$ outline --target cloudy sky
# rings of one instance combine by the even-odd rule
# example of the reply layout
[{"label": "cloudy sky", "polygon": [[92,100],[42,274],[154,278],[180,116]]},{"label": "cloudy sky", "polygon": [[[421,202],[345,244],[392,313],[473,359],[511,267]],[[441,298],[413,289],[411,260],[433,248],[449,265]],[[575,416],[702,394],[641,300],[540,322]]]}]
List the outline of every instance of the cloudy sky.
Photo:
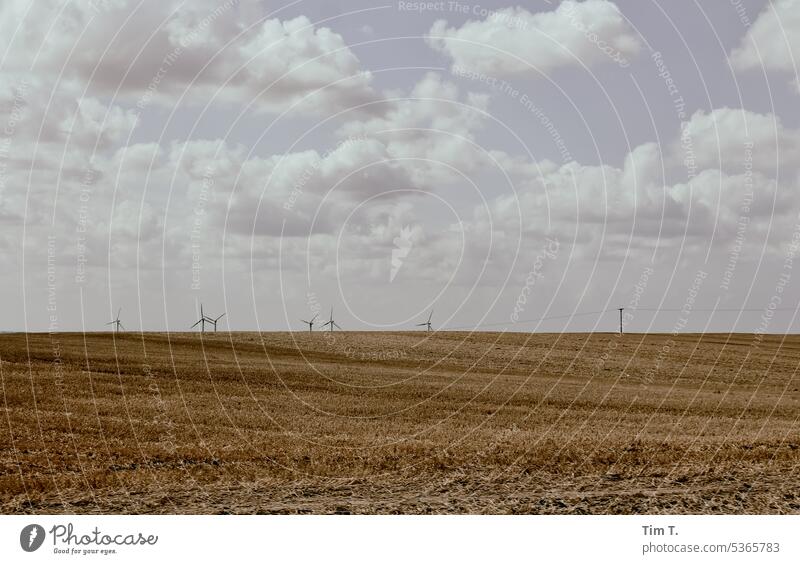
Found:
[{"label": "cloudy sky", "polygon": [[434,309],[434,327],[528,330],[614,330],[622,306],[630,331],[794,331],[800,274],[791,268],[800,243],[800,80],[800,0],[642,1],[417,2],[208,0],[143,2],[131,0],[4,0],[0,6],[0,282],[4,291],[0,330],[100,330],[120,307],[127,329],[186,331],[200,301],[210,315],[226,311],[230,329],[301,329],[298,319],[335,307],[337,321],[345,330],[408,329]]}]

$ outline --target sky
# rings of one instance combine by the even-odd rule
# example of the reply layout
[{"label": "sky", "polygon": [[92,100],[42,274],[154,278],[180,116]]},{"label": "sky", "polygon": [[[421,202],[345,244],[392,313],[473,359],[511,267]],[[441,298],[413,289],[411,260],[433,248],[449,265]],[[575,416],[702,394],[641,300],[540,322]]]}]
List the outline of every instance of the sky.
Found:
[{"label": "sky", "polygon": [[0,6],[0,277],[3,294],[1,331],[103,331],[119,310],[126,330],[185,331],[197,320],[200,303],[208,315],[226,314],[219,328],[235,330],[302,330],[300,319],[334,317],[344,330],[410,330],[430,315],[435,329],[538,331],[615,331],[623,307],[626,331],[796,333],[800,280],[800,191],[800,79],[800,0],[656,1],[406,2],[213,0],[141,2],[129,0],[4,0]]}]

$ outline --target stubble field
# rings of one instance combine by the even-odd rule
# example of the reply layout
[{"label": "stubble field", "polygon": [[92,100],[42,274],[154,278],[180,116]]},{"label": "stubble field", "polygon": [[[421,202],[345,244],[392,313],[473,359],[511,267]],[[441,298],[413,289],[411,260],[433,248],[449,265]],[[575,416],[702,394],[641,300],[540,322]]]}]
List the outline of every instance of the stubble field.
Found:
[{"label": "stubble field", "polygon": [[291,333],[145,334],[9,334],[0,336],[0,512],[14,513],[800,513],[800,336],[666,335],[368,332],[324,334]]}]

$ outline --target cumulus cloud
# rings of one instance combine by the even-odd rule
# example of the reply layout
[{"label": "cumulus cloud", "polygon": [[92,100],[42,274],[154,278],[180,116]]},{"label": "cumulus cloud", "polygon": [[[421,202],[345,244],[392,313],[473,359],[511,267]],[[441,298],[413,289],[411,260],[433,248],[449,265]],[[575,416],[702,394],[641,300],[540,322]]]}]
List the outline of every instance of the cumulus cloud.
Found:
[{"label": "cumulus cloud", "polygon": [[[401,89],[379,92],[341,35],[304,17],[262,19],[251,3],[164,1],[142,10],[125,1],[78,2],[3,2],[0,39],[8,53],[0,83],[0,224],[0,249],[19,249],[39,259],[50,235],[58,240],[58,260],[72,274],[83,256],[95,271],[87,279],[98,289],[112,275],[132,285],[140,272],[157,288],[176,287],[183,298],[197,263],[209,288],[216,268],[238,276],[252,267],[259,292],[273,291],[278,266],[291,281],[288,290],[302,296],[305,273],[356,280],[349,288],[355,300],[392,282],[416,289],[430,283],[430,300],[448,283],[494,289],[550,235],[558,237],[565,253],[584,263],[642,257],[660,247],[705,254],[709,247],[724,250],[736,238],[744,206],[750,223],[746,244],[757,257],[771,227],[791,227],[798,201],[794,187],[800,175],[800,132],[774,115],[733,108],[696,111],[671,138],[643,143],[609,163],[535,161],[505,136],[490,114],[499,98],[467,91],[438,72],[427,73]],[[640,43],[614,4],[600,0],[562,3],[552,11],[534,14],[522,8],[510,8],[454,28],[438,21],[427,40],[455,64],[492,75],[514,75],[578,64],[612,63],[616,55],[633,57]],[[186,103],[202,105],[214,98],[225,108],[253,102],[255,129],[265,117],[257,111],[279,112],[306,98],[303,107],[326,115],[367,102],[368,111],[346,112],[284,153],[281,139],[251,148],[246,133],[234,140],[223,139],[229,113],[213,114],[192,139],[173,136],[171,129],[158,141],[138,108],[139,102],[171,108],[185,91]],[[410,248],[395,279],[391,279],[392,256],[402,232]],[[507,106],[515,134],[526,128],[530,118]],[[744,50],[738,53],[740,68],[751,68]],[[770,240],[767,252],[779,248],[780,241]]]},{"label": "cumulus cloud", "polygon": [[[556,236],[577,259],[648,260],[656,253],[664,260],[689,260],[714,248],[716,257],[724,256],[736,244],[742,257],[757,257],[766,252],[779,257],[786,234],[794,228],[798,198],[794,186],[799,175],[797,153],[800,131],[784,127],[776,116],[732,108],[721,108],[708,112],[698,112],[663,146],[650,142],[637,146],[624,158],[623,165],[567,163],[560,165],[547,161],[534,162],[497,151],[491,153],[511,177],[516,190],[494,197],[487,206],[477,205],[463,227],[468,239],[468,263],[480,265],[490,251],[495,257],[494,264],[513,264],[516,248],[535,249],[547,236]],[[685,164],[687,145],[692,151],[692,174],[688,176]],[[780,164],[776,159],[777,150],[781,156]]]},{"label": "cumulus cloud", "polygon": [[625,66],[640,48],[640,41],[614,3],[604,0],[588,0],[581,2],[563,1],[554,11],[533,13],[523,8],[508,8],[491,13],[485,20],[469,21],[458,28],[448,27],[446,20],[438,20],[429,31],[427,43],[451,59],[454,66],[492,75],[512,75],[539,72],[545,73],[559,67],[614,62]]},{"label": "cumulus cloud", "polygon": [[[652,142],[637,145],[624,159],[622,165],[536,162],[498,150],[489,151],[491,158],[511,179],[514,190],[507,189],[484,204],[475,205],[471,212],[462,208],[461,222],[454,231],[448,224],[426,225],[404,274],[444,284],[454,272],[459,283],[501,284],[505,266],[514,264],[520,250],[536,248],[546,236],[555,236],[579,259],[645,260],[658,248],[665,257],[667,252],[705,253],[710,245],[723,255],[739,233],[743,214],[749,226],[746,252],[761,253],[767,231],[791,226],[796,198],[792,185],[797,177],[796,159],[787,158],[787,169],[780,186],[775,180],[775,147],[791,154],[800,139],[800,132],[784,128],[775,116],[722,107],[711,112],[697,112],[676,135],[662,146]],[[343,245],[350,243],[347,265],[364,279],[385,277],[387,247],[391,242],[389,234],[413,222],[408,214],[400,220],[385,217],[337,243]],[[693,173],[688,179],[684,161],[686,150],[683,134],[692,139]],[[337,240],[329,239],[314,248],[324,255]],[[389,121],[372,121],[376,134],[388,127]],[[483,273],[484,265],[504,265],[494,274]],[[779,242],[773,239],[769,248],[775,251]],[[374,258],[369,249],[381,249]]]},{"label": "cumulus cloud", "polygon": [[[253,103],[253,109],[273,112],[282,111],[308,96],[314,96],[303,109],[323,112],[349,107],[375,98],[370,73],[365,72],[340,35],[325,27],[316,27],[304,15],[286,21],[255,18],[249,3],[239,1],[186,3],[176,0],[154,3],[141,10],[137,3],[120,0],[104,2],[78,1],[65,4],[52,0],[31,4],[22,0],[8,0],[0,8],[0,50],[6,54],[4,71],[33,72],[37,77],[50,76],[61,81],[74,81],[95,95],[111,96],[143,106],[153,103],[173,106],[178,97],[186,93],[184,104],[205,104],[213,97],[222,102],[241,104]],[[25,33],[19,33],[19,26],[24,26]]]},{"label": "cumulus cloud", "polygon": [[773,176],[782,171],[796,170],[800,157],[800,129],[786,128],[779,117],[773,114],[763,114],[739,108],[722,107],[708,112],[696,111],[684,125],[681,136],[671,143],[671,160],[673,164],[681,163],[697,169],[715,168],[730,172],[741,172],[745,166]]},{"label": "cumulus cloud", "polygon": [[794,85],[798,88],[797,72],[798,74],[797,62],[800,58],[800,3],[796,0],[778,0],[769,3],[758,16],[754,24],[750,26],[739,44],[730,54],[731,61],[735,68],[742,71],[762,68],[768,71],[787,73],[794,77]]},{"label": "cumulus cloud", "polygon": [[487,159],[480,147],[475,144],[477,133],[487,124],[489,97],[483,94],[472,93],[462,94],[455,83],[443,79],[440,73],[429,72],[417,82],[408,94],[388,93],[386,102],[381,103],[381,115],[349,121],[339,129],[340,135],[346,137],[368,137],[379,140],[386,146],[387,152],[396,158],[417,159],[413,164],[417,184],[428,184],[450,180],[486,163]]}]

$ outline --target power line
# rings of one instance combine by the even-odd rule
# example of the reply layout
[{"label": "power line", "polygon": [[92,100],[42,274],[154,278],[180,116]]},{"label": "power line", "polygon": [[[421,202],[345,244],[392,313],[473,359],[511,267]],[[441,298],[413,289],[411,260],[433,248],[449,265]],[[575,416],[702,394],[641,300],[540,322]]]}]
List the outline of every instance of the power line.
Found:
[{"label": "power line", "polygon": [[[764,312],[767,308],[709,308],[705,309],[701,308],[691,308],[690,312]],[[636,311],[661,312],[681,312],[685,308],[635,308]],[[800,310],[800,306],[793,308],[773,308],[769,311],[796,311]]]},{"label": "power line", "polygon": [[547,316],[535,319],[520,320],[514,321],[510,320],[506,322],[487,323],[483,323],[466,326],[454,327],[447,327],[446,330],[452,330],[467,329],[481,327],[501,326],[517,324],[525,324],[538,322],[547,320],[571,318],[575,317],[601,314],[612,310],[608,309],[606,310],[587,312],[578,312],[571,314],[565,315]]},{"label": "power line", "polygon": [[[658,313],[670,313],[683,312],[685,308],[638,308],[609,308],[604,310],[585,312],[575,312],[570,314],[546,316],[538,318],[519,320],[510,320],[503,322],[481,323],[470,325],[451,327],[443,327],[442,330],[460,330],[475,329],[485,327],[498,327],[512,325],[520,325],[560,319],[570,319],[577,317],[596,315],[617,311],[620,311],[620,334],[623,330],[622,321],[622,310],[629,309],[636,311]],[[796,307],[770,308],[692,308],[690,312],[712,313],[723,312],[736,312],[740,313],[747,312],[763,313],[765,311],[789,311],[796,312],[800,310],[800,306]]]}]

